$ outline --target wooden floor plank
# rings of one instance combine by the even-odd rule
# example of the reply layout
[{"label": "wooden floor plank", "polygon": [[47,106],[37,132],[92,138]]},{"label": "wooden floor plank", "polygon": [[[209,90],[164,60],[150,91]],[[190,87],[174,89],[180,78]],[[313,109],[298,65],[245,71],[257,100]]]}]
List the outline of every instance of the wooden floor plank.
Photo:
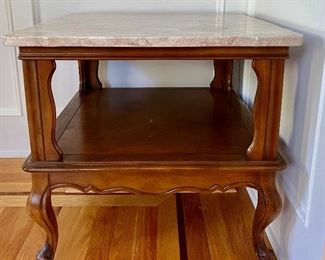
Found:
[{"label": "wooden floor plank", "polygon": [[157,219],[158,211],[157,207],[138,207],[137,211],[138,211],[136,226],[134,251],[132,259],[139,260],[148,260],[157,259]]},{"label": "wooden floor plank", "polygon": [[177,214],[176,207],[176,200],[174,196],[161,204],[158,209],[158,222],[157,226],[158,230],[157,249],[157,259],[162,260],[169,260],[171,259],[176,260],[180,259],[178,236]]},{"label": "wooden floor plank", "polygon": [[230,245],[231,238],[228,235],[226,224],[227,224],[224,219],[220,210],[219,196],[212,196],[209,194],[201,194],[200,197],[205,226],[209,243],[208,243],[211,256],[212,259],[235,260],[235,255]]},{"label": "wooden floor plank", "polygon": [[0,259],[17,259],[17,255],[19,254],[20,249],[23,245],[34,224],[31,220],[25,217],[25,208],[6,208],[1,212],[0,219],[0,226],[1,230],[0,241]]},{"label": "wooden floor plank", "polygon": [[210,260],[211,258],[209,248],[207,235],[205,227],[203,215],[201,209],[200,198],[198,194],[181,194],[183,210],[186,241],[187,256],[189,260],[194,260],[199,259]]},{"label": "wooden floor plank", "polygon": [[56,260],[84,259],[87,251],[90,240],[90,235],[92,231],[97,215],[98,209],[97,207],[68,207],[62,209],[59,215],[58,222],[60,239],[59,240],[58,247],[56,255]]},{"label": "wooden floor plank", "polygon": [[[25,172],[22,169],[22,165],[25,159],[21,158],[0,158],[0,173],[17,174],[17,173],[20,174]],[[27,176],[24,178],[27,178],[28,174],[23,174]]]},{"label": "wooden floor plank", "polygon": [[238,260],[245,258],[246,259],[257,259],[254,253],[251,232],[251,226],[252,218],[248,221],[244,221],[245,211],[249,210],[246,206],[241,208],[234,206],[239,204],[238,196],[233,196],[233,194],[229,194],[226,196],[223,194],[221,194],[218,199],[223,201],[220,205],[220,209],[222,213],[225,222],[227,222],[226,228],[227,228],[228,237],[230,237],[232,241],[231,246],[232,250],[235,254]]},{"label": "wooden floor plank", "polygon": [[[18,193],[20,194],[26,192],[30,192],[31,188],[31,176],[27,173],[22,170],[22,166],[24,159],[13,159],[8,158],[4,159],[0,159],[0,193]],[[1,201],[1,196],[0,199]]]},{"label": "wooden floor plank", "polygon": [[[110,254],[111,250],[114,233],[114,229],[117,221],[118,213],[118,207],[112,207],[106,208],[102,207],[104,208],[99,208],[92,231],[90,235],[90,239],[88,248],[84,259],[109,259]],[[102,250],[103,247],[106,250]]]},{"label": "wooden floor plank", "polygon": [[135,239],[137,230],[136,229],[137,225],[136,224],[138,220],[138,208],[120,207],[118,210],[117,220],[115,226],[113,236],[112,244],[109,256],[109,258],[97,258],[100,259],[110,259],[114,260],[125,259],[134,259],[134,255],[136,250],[136,243]]},{"label": "wooden floor plank", "polygon": [[[29,234],[25,238],[24,244],[22,246],[19,251],[16,259],[19,260],[34,260],[37,252],[41,247],[43,244],[45,240],[45,234],[43,230],[36,224],[34,224]],[[26,218],[32,222],[32,221],[26,214],[25,217]],[[14,260],[14,258],[10,258],[6,260]]]}]

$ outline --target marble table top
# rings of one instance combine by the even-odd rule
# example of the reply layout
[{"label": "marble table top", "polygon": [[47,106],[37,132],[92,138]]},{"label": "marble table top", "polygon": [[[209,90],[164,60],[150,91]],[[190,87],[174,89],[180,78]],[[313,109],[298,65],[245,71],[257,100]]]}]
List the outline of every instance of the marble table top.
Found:
[{"label": "marble table top", "polygon": [[240,14],[186,14],[124,13],[120,14],[112,13],[82,13],[68,15],[64,17],[40,24],[28,29],[18,31],[3,36],[4,44],[9,46],[66,47],[70,46],[95,47],[212,47],[217,46],[222,47],[239,47],[278,46],[297,46],[302,44],[303,40],[302,35],[256,18]]}]

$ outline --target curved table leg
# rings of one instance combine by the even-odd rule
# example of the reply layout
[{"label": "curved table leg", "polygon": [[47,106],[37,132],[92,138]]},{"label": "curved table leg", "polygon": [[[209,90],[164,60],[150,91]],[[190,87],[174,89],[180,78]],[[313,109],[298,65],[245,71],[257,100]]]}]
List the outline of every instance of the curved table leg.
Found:
[{"label": "curved table leg", "polygon": [[270,174],[272,175],[261,176],[260,188],[258,191],[258,202],[254,217],[253,224],[253,241],[255,249],[259,259],[264,260],[270,260],[277,259],[272,249],[268,248],[265,241],[265,228],[280,214],[282,204],[281,199],[277,190],[275,181],[276,173]]},{"label": "curved table leg", "polygon": [[47,174],[32,174],[32,190],[28,199],[27,204],[27,208],[32,219],[38,224],[42,227],[46,234],[46,240],[43,246],[37,254],[36,257],[37,260],[49,260],[54,258],[55,251],[57,246],[58,236],[58,228],[56,218],[53,209],[51,201],[51,191]]}]

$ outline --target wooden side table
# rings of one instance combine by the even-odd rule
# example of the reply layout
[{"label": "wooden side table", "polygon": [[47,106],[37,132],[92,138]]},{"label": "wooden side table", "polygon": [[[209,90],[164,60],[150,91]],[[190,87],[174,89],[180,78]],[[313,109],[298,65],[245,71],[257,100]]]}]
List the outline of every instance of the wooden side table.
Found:
[{"label": "wooden side table", "polygon": [[[31,154],[24,164],[24,169],[32,174],[32,189],[27,205],[30,215],[46,232],[45,246],[37,253],[37,259],[53,259],[58,241],[58,227],[51,203],[51,191],[61,187],[73,187],[86,193],[91,191],[102,194],[121,192],[164,195],[185,192],[206,192],[225,191],[231,188],[250,187],[258,190],[258,201],[253,224],[252,237],[258,259],[276,259],[275,253],[265,244],[265,229],[280,212],[281,202],[275,183],[276,174],[286,165],[277,152],[284,62],[288,55],[288,47],[302,45],[302,36],[293,32],[245,15],[185,14],[100,14],[75,14],[5,36],[5,44],[20,47],[19,57],[23,62],[25,88],[31,149]],[[99,60],[154,60],[214,60],[215,77],[210,88],[169,88],[103,89],[97,74]],[[79,64],[80,89],[57,119],[51,85],[56,60],[77,60]],[[235,59],[252,59],[258,82],[252,116],[231,87],[232,64]]]}]

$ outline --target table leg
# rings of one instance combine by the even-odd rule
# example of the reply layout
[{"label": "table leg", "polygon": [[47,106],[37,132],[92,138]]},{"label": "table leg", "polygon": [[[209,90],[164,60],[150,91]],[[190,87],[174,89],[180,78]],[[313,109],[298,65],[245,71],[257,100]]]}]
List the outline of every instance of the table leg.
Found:
[{"label": "table leg", "polygon": [[48,174],[32,174],[32,190],[29,196],[27,203],[27,208],[32,219],[38,224],[42,227],[46,234],[46,239],[44,244],[40,251],[37,253],[36,258],[38,260],[50,260],[54,258],[55,251],[57,246],[58,238],[58,228],[56,218],[53,209],[51,201],[51,192]]},{"label": "table leg", "polygon": [[258,202],[254,217],[253,224],[253,241],[256,252],[260,260],[272,260],[277,259],[272,249],[268,248],[265,241],[265,230],[268,225],[278,216],[281,210],[281,206],[282,204],[281,199],[276,187],[276,173],[271,174],[266,174],[261,176],[258,192]]},{"label": "table leg", "polygon": [[100,89],[102,88],[102,84],[99,79],[98,77],[98,73],[99,61],[97,60],[80,60],[78,61],[79,73],[79,87],[81,91],[85,91],[93,89]]},{"label": "table leg", "polygon": [[217,88],[221,88],[228,92],[232,89],[232,80],[233,64],[233,60],[214,60],[214,77],[211,83],[210,84],[211,89]]}]

